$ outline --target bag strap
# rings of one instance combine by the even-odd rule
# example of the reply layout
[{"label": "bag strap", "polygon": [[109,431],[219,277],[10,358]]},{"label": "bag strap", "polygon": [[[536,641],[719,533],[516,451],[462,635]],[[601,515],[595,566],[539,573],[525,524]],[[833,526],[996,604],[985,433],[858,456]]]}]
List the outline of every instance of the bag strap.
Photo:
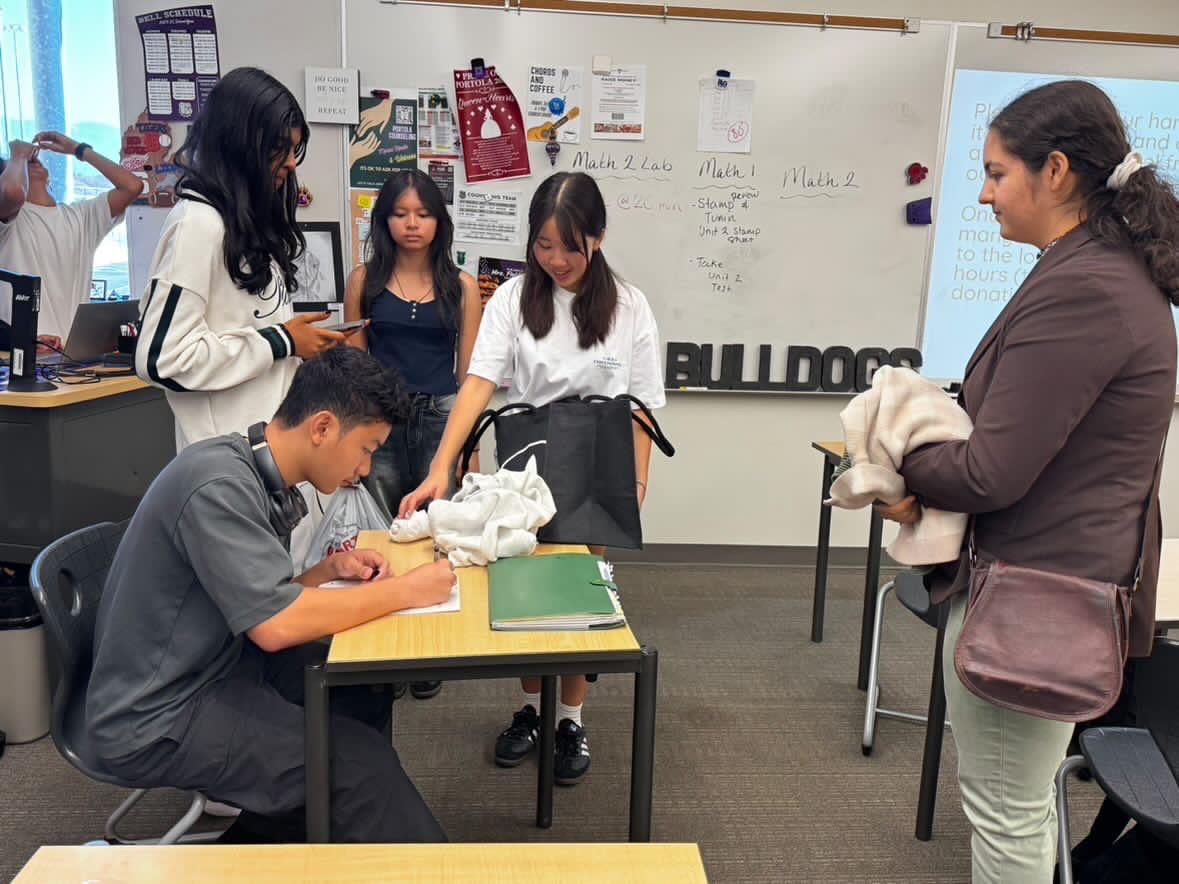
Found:
[{"label": "bag strap", "polygon": [[1141,580],[1144,566],[1151,515],[1156,509],[1161,481],[1161,475],[1165,453],[1168,432],[1165,433],[1159,456],[1156,464],[1151,488],[1146,501],[1145,511],[1143,515],[1142,538],[1138,559],[1131,588],[1131,593],[1137,593]]},{"label": "bag strap", "polygon": [[641,427],[663,454],[668,457],[674,456],[676,450],[672,443],[666,437],[649,407],[639,398],[629,394],[621,394],[613,398],[601,395],[592,395],[584,397],[584,401],[610,401],[625,400],[633,403],[644,416],[647,421],[641,420],[632,408],[631,414],[632,420]]},{"label": "bag strap", "polygon": [[461,452],[463,473],[467,472],[471,457],[481,438],[488,428],[495,424],[500,417],[511,411],[520,411],[535,414],[536,408],[528,403],[510,403],[498,409],[484,411],[476,421],[472,430],[464,444]]}]

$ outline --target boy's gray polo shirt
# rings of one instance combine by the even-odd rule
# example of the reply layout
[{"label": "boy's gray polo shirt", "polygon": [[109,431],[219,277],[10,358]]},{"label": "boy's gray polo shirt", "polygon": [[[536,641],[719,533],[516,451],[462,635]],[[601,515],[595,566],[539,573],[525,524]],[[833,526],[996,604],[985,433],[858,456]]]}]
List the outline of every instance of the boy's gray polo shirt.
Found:
[{"label": "boy's gray polo shirt", "polygon": [[122,757],[165,737],[173,737],[185,728],[200,689],[229,672],[240,657],[246,631],[279,613],[298,597],[303,587],[293,582],[293,568],[286,542],[270,524],[268,496],[246,440],[238,434],[206,440],[186,448],[156,477],[137,509],[118,548],[97,613],[94,638],[94,664],[86,699],[86,721],[100,757]]}]

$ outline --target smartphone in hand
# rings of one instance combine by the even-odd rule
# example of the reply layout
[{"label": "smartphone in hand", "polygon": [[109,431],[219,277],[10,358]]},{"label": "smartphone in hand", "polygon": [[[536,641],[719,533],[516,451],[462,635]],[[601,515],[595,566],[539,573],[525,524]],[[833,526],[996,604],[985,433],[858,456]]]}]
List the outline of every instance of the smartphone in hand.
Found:
[{"label": "smartphone in hand", "polygon": [[368,320],[355,320],[334,324],[317,326],[326,330],[348,333],[364,328],[368,324]]}]

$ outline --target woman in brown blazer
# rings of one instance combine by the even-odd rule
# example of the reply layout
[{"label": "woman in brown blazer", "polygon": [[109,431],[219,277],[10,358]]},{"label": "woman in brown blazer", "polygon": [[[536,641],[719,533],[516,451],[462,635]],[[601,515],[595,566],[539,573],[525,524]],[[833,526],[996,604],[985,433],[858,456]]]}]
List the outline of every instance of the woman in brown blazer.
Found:
[{"label": "woman in brown blazer", "polygon": [[[975,515],[975,538],[980,554],[1035,568],[1127,585],[1132,581],[1146,522],[1149,559],[1133,611],[1131,655],[1150,654],[1160,530],[1157,517],[1144,519],[1157,458],[1172,416],[1176,382],[1176,337],[1171,305],[1179,302],[1179,203],[1171,187],[1131,149],[1120,116],[1107,95],[1090,83],[1070,80],[1041,86],[1010,103],[992,122],[984,150],[985,181],[979,202],[992,208],[1003,238],[1039,247],[1040,260],[979,344],[967,366],[960,402],[975,423],[970,439],[927,446],[908,455],[901,470],[912,496],[883,513],[901,523],[919,519],[922,505]],[[945,644],[944,666],[948,711],[957,748],[963,806],[972,826],[973,882],[1050,882],[1055,854],[1054,772],[1065,755],[1073,725],[1001,709],[967,691],[956,677],[952,659],[965,612],[967,566],[963,560],[946,595],[953,595]]]}]

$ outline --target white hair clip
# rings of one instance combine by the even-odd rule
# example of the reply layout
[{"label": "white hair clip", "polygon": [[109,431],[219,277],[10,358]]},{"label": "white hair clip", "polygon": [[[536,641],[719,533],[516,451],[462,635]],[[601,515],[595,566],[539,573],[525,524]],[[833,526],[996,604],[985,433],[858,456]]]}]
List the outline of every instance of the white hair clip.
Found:
[{"label": "white hair clip", "polygon": [[1121,190],[1132,175],[1146,165],[1140,153],[1133,151],[1128,153],[1121,163],[1115,168],[1107,180],[1106,187],[1115,191]]}]

